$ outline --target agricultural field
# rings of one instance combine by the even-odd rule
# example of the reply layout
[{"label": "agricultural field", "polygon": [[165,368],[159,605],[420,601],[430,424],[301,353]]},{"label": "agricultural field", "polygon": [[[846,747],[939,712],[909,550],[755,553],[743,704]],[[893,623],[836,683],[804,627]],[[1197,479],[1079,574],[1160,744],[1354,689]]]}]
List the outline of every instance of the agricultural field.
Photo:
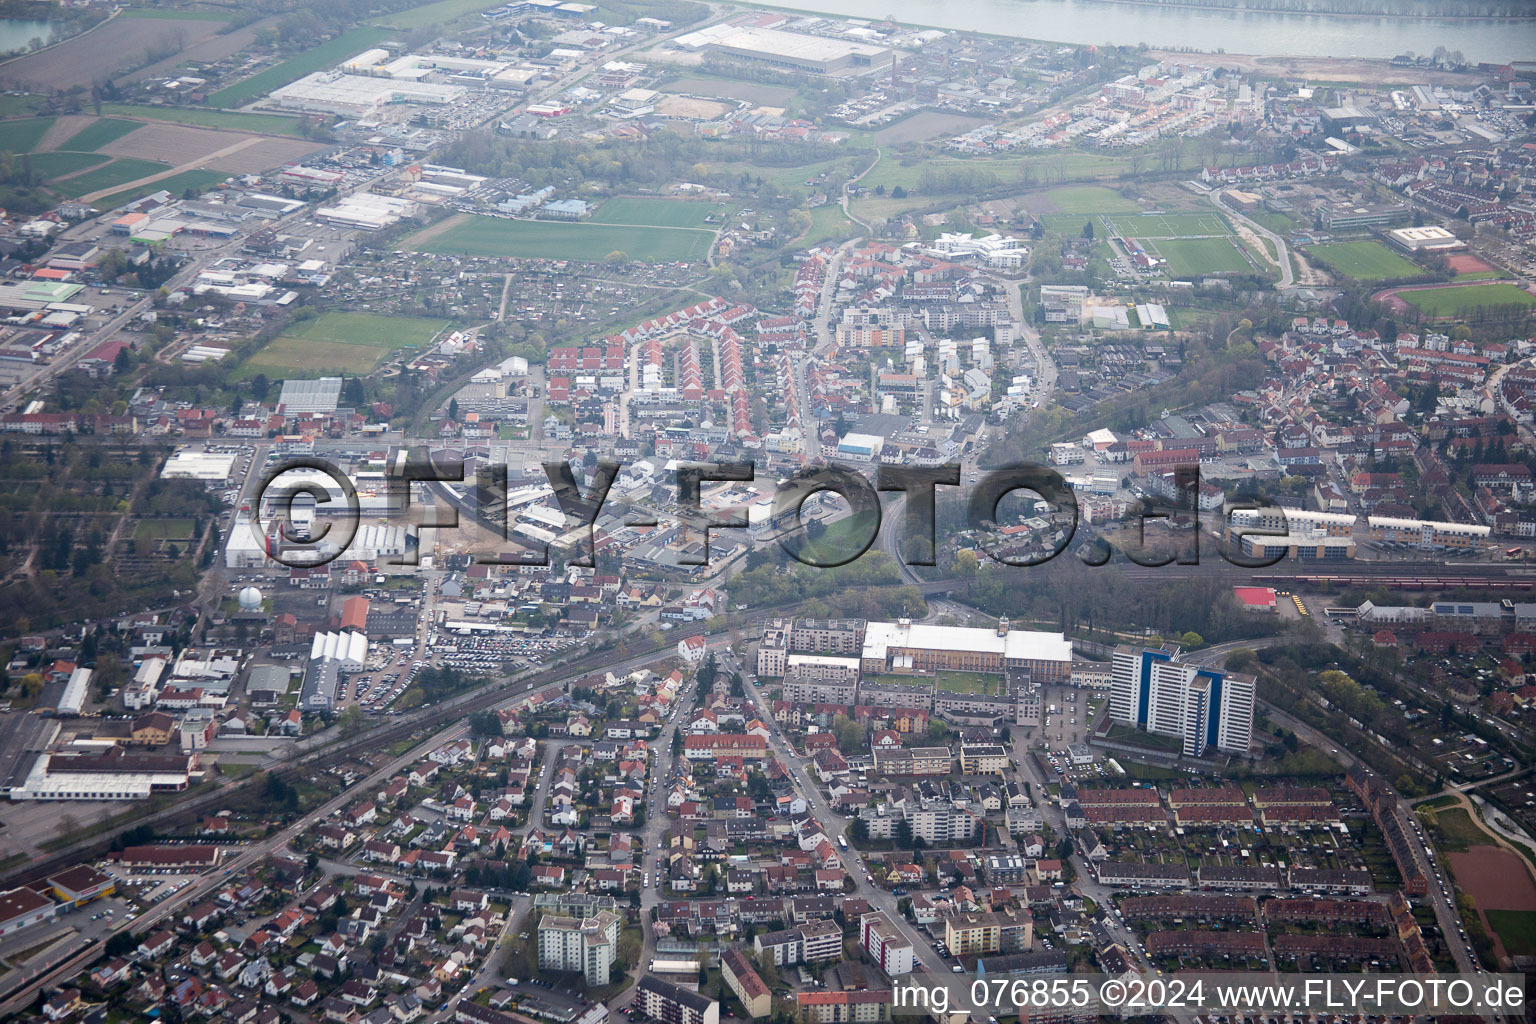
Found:
[{"label": "agricultural field", "polygon": [[145,18],[136,12],[115,17],[52,47],[24,55],[5,63],[6,88],[46,94],[79,86],[88,88],[99,82],[130,74],[142,64],[145,53],[151,50],[175,55],[207,44],[218,37],[228,16],[214,18],[182,11],[164,11]]},{"label": "agricultural field", "polygon": [[620,197],[610,199],[603,203],[590,219],[591,223],[622,225],[638,225],[676,228],[713,229],[736,209],[732,204],[718,204],[688,200]]},{"label": "agricultural field", "polygon": [[500,0],[440,0],[437,2],[374,18],[368,24],[401,30],[409,30],[453,20],[497,6]]},{"label": "agricultural field", "polygon": [[30,153],[35,151],[39,142],[53,123],[53,118],[34,118],[0,122],[0,150],[7,151],[16,154]]},{"label": "agricultural field", "polygon": [[[930,172],[941,178],[950,174],[987,174],[999,185],[1026,182],[1032,174],[1036,181],[1092,179],[1120,175],[1128,169],[1128,158],[1087,152],[1063,151],[1059,152],[1035,152],[976,158],[940,157],[913,160],[907,163],[885,157],[859,184],[873,189],[884,184],[887,191],[899,185],[909,191],[916,189],[922,176]],[[1125,205],[1119,209],[1135,209],[1134,204],[1105,189],[1101,190]],[[1077,190],[1060,189],[1050,194],[1069,193]],[[1059,207],[1058,212],[1073,212]],[[1104,209],[1087,212],[1111,212]]]},{"label": "agricultural field", "polygon": [[1366,282],[1397,279],[1422,275],[1423,269],[1376,241],[1354,241],[1319,245],[1309,249],[1308,254],[1339,274]]},{"label": "agricultural field", "polygon": [[1429,316],[1439,318],[1451,317],[1463,312],[1511,306],[1527,309],[1536,306],[1536,296],[1511,283],[1491,283],[1401,291],[1396,293],[1397,298],[1414,306]]},{"label": "agricultural field", "polygon": [[693,229],[597,223],[528,221],[464,215],[455,217],[402,240],[396,248],[431,253],[485,257],[566,259],[597,262],[606,260],[611,253],[622,252],[628,259],[646,262],[703,260],[715,238],[713,232]]},{"label": "agricultural field", "polygon": [[55,189],[72,198],[76,198],[114,187],[124,185],[152,175],[171,170],[171,165],[154,161],[134,158],[120,158],[94,169],[56,183]]},{"label": "agricultural field", "polygon": [[111,158],[101,154],[85,152],[58,152],[35,152],[31,156],[32,167],[40,180],[46,182],[67,174],[79,172],[106,162]]},{"label": "agricultural field", "polygon": [[300,136],[299,119],[288,115],[265,113],[249,113],[178,107],[166,107],[121,103],[105,103],[102,108],[105,114],[170,123],[274,135]]},{"label": "agricultural field", "polygon": [[1230,233],[1228,226],[1218,213],[1198,213],[1135,214],[1129,215],[1109,216],[1104,219],[1113,225],[1116,233],[1128,237],[1140,239],[1156,239],[1225,236]]},{"label": "agricultural field", "polygon": [[70,137],[57,148],[62,151],[93,152],[145,126],[140,122],[117,118],[102,117]]},{"label": "agricultural field", "polygon": [[1229,236],[1220,238],[1166,239],[1156,243],[1157,252],[1166,259],[1169,273],[1175,277],[1199,276],[1231,272],[1247,272],[1253,268]]},{"label": "agricultural field", "polygon": [[262,373],[274,379],[302,378],[331,373],[364,374],[372,371],[386,355],[401,348],[419,349],[430,343],[447,325],[447,321],[396,317],[360,313],[328,312],[300,324],[276,338],[246,360],[237,370],[235,376],[242,378]]},{"label": "agricultural field", "polygon": [[242,105],[313,72],[324,69],[365,50],[376,46],[392,34],[387,30],[375,27],[364,27],[354,29],[318,45],[298,55],[215,92],[208,97],[208,105],[216,107],[230,107]]}]

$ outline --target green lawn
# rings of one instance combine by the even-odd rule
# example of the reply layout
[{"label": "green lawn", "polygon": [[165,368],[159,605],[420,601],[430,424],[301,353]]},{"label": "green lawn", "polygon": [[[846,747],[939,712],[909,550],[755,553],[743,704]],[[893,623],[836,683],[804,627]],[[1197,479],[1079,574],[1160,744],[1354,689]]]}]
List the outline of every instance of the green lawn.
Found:
[{"label": "green lawn", "polygon": [[58,148],[65,151],[92,152],[142,127],[142,123],[124,119],[103,117],[98,119],[67,140]]},{"label": "green lawn", "polygon": [[1182,740],[1178,737],[1149,732],[1129,725],[1117,723],[1110,726],[1105,738],[1113,741],[1136,745],[1151,749],[1175,752],[1182,750]]},{"label": "green lawn", "polygon": [[1497,283],[1446,287],[1398,292],[1398,297],[1433,317],[1447,317],[1474,310],[1510,306],[1529,308],[1536,305],[1536,297],[1515,285],[1507,283]]},{"label": "green lawn", "polygon": [[329,67],[375,46],[391,36],[391,31],[375,27],[363,27],[354,29],[311,48],[292,58],[215,92],[208,99],[208,105],[216,107],[230,107],[239,106],[306,75]]},{"label": "green lawn", "polygon": [[1378,242],[1366,240],[1319,245],[1308,250],[1308,255],[1314,257],[1337,273],[1365,282],[1381,281],[1419,276],[1423,273],[1423,269]]},{"label": "green lawn", "polygon": [[862,231],[843,214],[840,205],[828,204],[810,211],[812,222],[805,235],[796,241],[797,245],[806,248],[813,247],[825,241],[842,239]]},{"label": "green lawn", "polygon": [[122,190],[96,200],[93,205],[102,210],[109,210],[127,203],[144,195],[163,190],[179,196],[188,188],[203,189],[223,181],[232,175],[228,172],[199,169],[191,169],[156,181]]},{"label": "green lawn", "polygon": [[114,186],[123,185],[154,174],[170,170],[172,165],[142,159],[125,157],[116,159],[100,167],[57,184],[56,189],[64,194],[73,198]]},{"label": "green lawn", "polygon": [[1443,851],[1461,851],[1472,845],[1486,844],[1490,842],[1489,837],[1470,817],[1467,811],[1460,806],[1434,812],[1435,827],[1440,837],[1439,845]]},{"label": "green lawn", "polygon": [[239,367],[236,376],[242,378],[262,373],[274,378],[316,376],[328,373],[364,374],[370,372],[389,353],[402,348],[422,348],[447,326],[447,321],[357,313],[328,312],[299,324],[260,349]]},{"label": "green lawn", "polygon": [[38,143],[53,123],[53,118],[30,118],[0,122],[0,150],[7,151],[18,154],[35,152]]},{"label": "green lawn", "polygon": [[1058,213],[1068,214],[1115,213],[1135,213],[1139,209],[1137,205],[1109,188],[1097,186],[1084,186],[1054,189],[1047,193],[1046,198],[1055,206]]},{"label": "green lawn", "polygon": [[1497,934],[1506,952],[1513,957],[1525,956],[1536,953],[1536,911],[1484,910],[1488,923]]},{"label": "green lawn", "polygon": [[273,135],[300,137],[299,120],[295,117],[276,114],[224,111],[195,108],[116,103],[103,104],[104,113],[164,122]]},{"label": "green lawn", "polygon": [[465,15],[479,12],[497,6],[501,0],[441,0],[437,2],[372,19],[369,24],[385,27],[408,30],[456,19]]},{"label": "green lawn", "polygon": [[1169,239],[1156,242],[1156,250],[1167,260],[1169,273],[1176,277],[1201,276],[1208,274],[1249,271],[1251,266],[1230,238],[1205,238],[1201,239]]},{"label": "green lawn", "polygon": [[946,692],[983,695],[995,695],[1003,693],[1006,683],[1003,677],[975,672],[953,671],[936,672],[935,680],[937,689]]},{"label": "green lawn", "polygon": [[1182,237],[1226,235],[1230,233],[1227,225],[1219,215],[1214,213],[1187,213],[1119,215],[1109,217],[1119,234],[1133,238],[1157,239]]},{"label": "green lawn", "polygon": [[[619,197],[605,201],[591,217],[589,222],[622,225],[637,225],[678,228],[708,228],[712,230],[736,208],[732,205],[676,199]],[[715,219],[712,224],[707,221],[711,216]]]},{"label": "green lawn", "polygon": [[566,259],[584,261],[603,261],[614,251],[623,252],[629,259],[645,262],[703,260],[712,242],[714,233],[700,230],[568,222],[525,221],[499,218],[469,216],[419,245],[408,236],[396,248],[434,253],[489,257]]},{"label": "green lawn", "polygon": [[105,163],[110,157],[100,154],[85,152],[66,152],[61,151],[35,153],[31,155],[32,166],[41,181],[49,181],[62,175],[80,171]]}]

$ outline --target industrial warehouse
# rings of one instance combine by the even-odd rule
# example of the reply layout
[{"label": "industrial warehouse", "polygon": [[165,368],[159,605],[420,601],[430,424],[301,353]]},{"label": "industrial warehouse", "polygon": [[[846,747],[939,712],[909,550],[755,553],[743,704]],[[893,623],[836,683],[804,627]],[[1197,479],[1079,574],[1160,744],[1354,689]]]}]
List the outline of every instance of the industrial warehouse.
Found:
[{"label": "industrial warehouse", "polygon": [[900,52],[885,46],[758,27],[724,24],[709,27],[677,38],[674,43],[680,48],[791,71],[826,76],[844,76],[861,74],[873,68],[888,67]]}]

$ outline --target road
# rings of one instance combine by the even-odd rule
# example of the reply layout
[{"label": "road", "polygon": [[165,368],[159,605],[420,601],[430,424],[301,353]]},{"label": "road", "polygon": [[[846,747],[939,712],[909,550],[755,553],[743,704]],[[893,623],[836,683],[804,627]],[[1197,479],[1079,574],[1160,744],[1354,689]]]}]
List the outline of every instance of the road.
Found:
[{"label": "road", "polygon": [[1281,278],[1276,286],[1278,290],[1287,291],[1295,288],[1294,275],[1286,241],[1279,235],[1228,206],[1220,202],[1220,192],[1211,192],[1206,196],[1222,213],[1241,223],[1269,242],[1276,250]]}]

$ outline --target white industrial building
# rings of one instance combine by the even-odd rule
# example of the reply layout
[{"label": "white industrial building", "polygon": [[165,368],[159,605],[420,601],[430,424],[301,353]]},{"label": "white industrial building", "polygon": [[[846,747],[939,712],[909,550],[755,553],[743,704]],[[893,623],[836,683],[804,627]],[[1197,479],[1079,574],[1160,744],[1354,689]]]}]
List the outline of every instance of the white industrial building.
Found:
[{"label": "white industrial building", "polygon": [[409,79],[355,75],[334,71],[313,73],[270,92],[268,103],[279,108],[315,113],[326,113],[352,118],[375,117],[386,107],[395,104],[444,105],[462,100],[468,90],[463,85],[418,81]]},{"label": "white industrial building", "polygon": [[211,483],[224,483],[232,476],[236,456],[232,454],[210,453],[183,449],[173,454],[166,462],[160,475],[162,479],[191,479]]},{"label": "white industrial building", "polygon": [[336,661],[341,671],[361,671],[366,660],[368,643],[365,634],[349,631],[335,632],[318,632],[313,639],[310,657],[312,661],[324,658]]},{"label": "white industrial building", "polygon": [[60,715],[77,715],[81,714],[93,673],[91,669],[79,666],[72,673],[57,703],[56,712]]},{"label": "white industrial building", "polygon": [[1072,642],[1060,633],[1010,629],[1005,618],[995,628],[942,626],[902,619],[895,622],[869,622],[866,627],[861,657],[861,670],[865,675],[893,672],[923,673],[949,670],[960,671],[1003,672],[1010,669],[1028,669],[1036,684],[1061,682],[1069,677],[1073,656]]},{"label": "white industrial building", "polygon": [[358,193],[343,198],[334,205],[315,209],[315,216],[319,219],[335,225],[371,230],[376,230],[395,224],[402,218],[415,216],[421,207],[413,201],[369,193]]}]

